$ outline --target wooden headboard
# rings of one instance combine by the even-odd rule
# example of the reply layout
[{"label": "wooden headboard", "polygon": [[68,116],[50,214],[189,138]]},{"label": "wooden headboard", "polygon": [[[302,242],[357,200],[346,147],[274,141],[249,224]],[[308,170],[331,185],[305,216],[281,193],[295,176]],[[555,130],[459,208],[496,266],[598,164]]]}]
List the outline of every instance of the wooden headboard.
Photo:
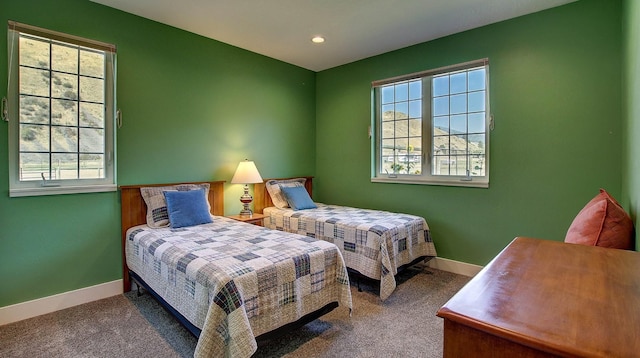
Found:
[{"label": "wooden headboard", "polygon": [[255,184],[254,189],[254,213],[263,213],[264,208],[275,206],[274,205],[271,198],[269,193],[266,188],[266,182],[270,180],[282,180],[298,178],[306,178],[305,187],[311,198],[313,197],[312,192],[312,176],[297,176],[299,177],[283,178],[276,178],[266,179],[261,183]]},{"label": "wooden headboard", "polygon": [[210,182],[198,182],[182,183],[133,185],[120,186],[121,208],[121,238],[123,270],[123,282],[124,292],[128,292],[131,286],[128,269],[125,256],[126,231],[133,226],[144,224],[146,223],[146,205],[140,191],[141,187],[167,186],[181,184],[196,184],[209,183],[210,187],[208,197],[212,215],[224,216],[224,181],[214,181]]}]

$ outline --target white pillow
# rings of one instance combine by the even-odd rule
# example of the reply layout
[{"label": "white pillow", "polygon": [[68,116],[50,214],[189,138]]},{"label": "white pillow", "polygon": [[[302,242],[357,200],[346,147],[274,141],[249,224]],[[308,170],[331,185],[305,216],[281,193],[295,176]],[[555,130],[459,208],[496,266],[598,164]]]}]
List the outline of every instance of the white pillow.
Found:
[{"label": "white pillow", "polygon": [[289,208],[289,205],[284,195],[280,189],[282,187],[304,187],[305,181],[306,183],[306,178],[293,178],[295,179],[275,180],[269,180],[265,183],[267,191],[268,191],[275,206],[279,208]]}]

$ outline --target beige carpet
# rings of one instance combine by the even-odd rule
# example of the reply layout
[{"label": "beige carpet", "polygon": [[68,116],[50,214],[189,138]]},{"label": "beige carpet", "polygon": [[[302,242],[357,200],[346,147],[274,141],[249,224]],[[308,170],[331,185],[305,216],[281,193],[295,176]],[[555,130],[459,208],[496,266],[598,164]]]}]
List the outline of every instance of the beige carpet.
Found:
[{"label": "beige carpet", "polygon": [[140,313],[137,307],[123,295],[113,297],[89,303],[0,327],[0,357],[180,357],[179,353],[174,350]]},{"label": "beige carpet", "polygon": [[[435,316],[437,310],[470,279],[462,276],[418,266],[410,269],[398,276],[399,286],[387,301],[381,303],[374,286],[361,283],[363,292],[359,292],[352,281],[354,311],[351,318],[345,308],[341,307],[302,328],[271,341],[260,347],[254,357],[438,357],[442,355],[442,319]],[[0,357],[191,357],[197,341],[148,294],[138,297],[132,292],[0,327]]]}]

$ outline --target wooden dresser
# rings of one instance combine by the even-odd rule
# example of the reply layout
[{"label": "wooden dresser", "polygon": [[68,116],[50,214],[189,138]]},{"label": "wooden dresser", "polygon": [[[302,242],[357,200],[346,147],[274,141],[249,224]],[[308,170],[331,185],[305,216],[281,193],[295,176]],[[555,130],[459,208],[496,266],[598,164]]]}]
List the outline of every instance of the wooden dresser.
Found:
[{"label": "wooden dresser", "polygon": [[479,273],[440,309],[436,315],[444,319],[444,357],[547,357],[552,356],[575,357],[640,357],[640,252],[585,246],[552,241],[527,238],[516,238]]}]

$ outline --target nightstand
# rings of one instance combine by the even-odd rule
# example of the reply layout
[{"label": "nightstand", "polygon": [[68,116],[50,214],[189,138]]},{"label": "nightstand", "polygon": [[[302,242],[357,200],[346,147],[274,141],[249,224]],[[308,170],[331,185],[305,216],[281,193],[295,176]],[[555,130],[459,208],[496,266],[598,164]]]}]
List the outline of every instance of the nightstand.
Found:
[{"label": "nightstand", "polygon": [[263,226],[263,221],[266,216],[262,214],[254,213],[250,216],[244,215],[231,215],[225,216],[228,218],[239,221],[259,226]]}]

